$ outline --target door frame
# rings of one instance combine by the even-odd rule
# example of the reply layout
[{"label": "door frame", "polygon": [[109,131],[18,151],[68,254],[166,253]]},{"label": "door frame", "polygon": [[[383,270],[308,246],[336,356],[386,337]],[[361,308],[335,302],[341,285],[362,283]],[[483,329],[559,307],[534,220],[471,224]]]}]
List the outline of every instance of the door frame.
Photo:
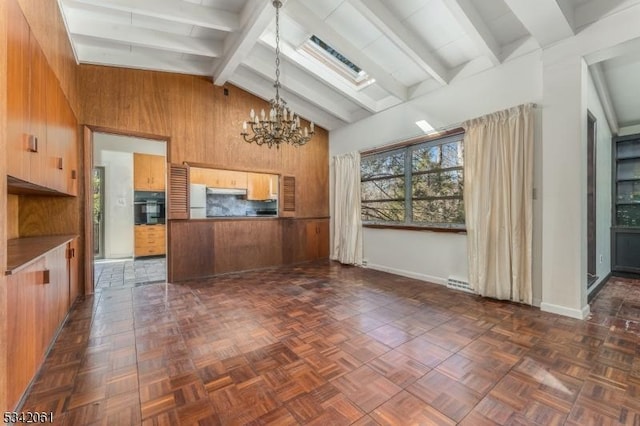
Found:
[{"label": "door frame", "polygon": [[[154,140],[165,143],[165,158],[167,163],[167,167],[165,173],[168,179],[169,166],[171,163],[171,138],[167,136],[130,131],[98,126],[88,125],[82,125],[83,131],[83,162],[84,166],[83,170],[84,212],[84,245],[83,249],[85,254],[84,259],[84,290],[86,295],[94,293],[94,270],[93,265],[94,261],[93,248],[94,241],[93,228],[92,180],[93,166],[94,168],[93,155],[94,143],[93,139],[94,133],[103,133],[121,136]],[[170,236],[169,226],[167,225],[166,240],[166,245],[169,246]],[[169,253],[167,249],[166,257],[168,266]]]},{"label": "door frame", "polygon": [[[98,237],[99,240],[97,257],[95,251],[95,245],[93,250],[94,256],[94,261],[96,258],[100,259],[104,258],[104,254],[105,246],[104,242],[105,232],[105,199],[104,201],[105,193],[105,189],[104,185],[105,177],[105,166],[93,166],[94,175],[98,171],[100,182],[100,206],[99,210],[100,218],[98,226],[98,231],[100,235]],[[94,240],[95,244],[95,232],[93,233]],[[94,227],[94,232],[95,230],[95,225]]]},{"label": "door frame", "polygon": [[597,167],[597,118],[587,109],[587,209],[587,288],[591,288],[598,280],[597,271]]}]

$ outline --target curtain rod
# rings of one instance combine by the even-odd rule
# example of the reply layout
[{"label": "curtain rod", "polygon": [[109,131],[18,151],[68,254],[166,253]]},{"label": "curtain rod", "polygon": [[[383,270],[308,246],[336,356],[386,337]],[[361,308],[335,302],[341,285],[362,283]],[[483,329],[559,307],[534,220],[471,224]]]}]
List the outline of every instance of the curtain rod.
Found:
[{"label": "curtain rod", "polygon": [[359,151],[361,155],[366,155],[379,153],[392,150],[399,148],[430,141],[450,136],[464,133],[464,129],[461,127],[461,123],[456,124],[434,130],[428,134],[420,135],[374,148]]},{"label": "curtain rod", "polygon": [[[457,123],[448,125],[434,130],[428,134],[420,135],[374,148],[367,149],[359,151],[360,155],[366,155],[379,153],[411,145],[439,139],[445,137],[464,133],[463,124],[466,122],[474,119],[474,118]],[[504,109],[504,111],[520,106],[529,105],[533,108],[537,108],[539,106],[535,103],[531,102]]]}]

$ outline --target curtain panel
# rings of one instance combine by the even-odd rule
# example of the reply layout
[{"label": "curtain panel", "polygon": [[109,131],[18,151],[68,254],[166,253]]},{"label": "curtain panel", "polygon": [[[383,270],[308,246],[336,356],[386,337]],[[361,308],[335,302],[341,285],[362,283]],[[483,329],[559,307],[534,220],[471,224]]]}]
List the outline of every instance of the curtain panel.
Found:
[{"label": "curtain panel", "polygon": [[532,304],[532,202],[533,178],[534,104],[519,106],[465,122],[464,153],[464,196],[469,264],[469,280],[471,287],[483,296]]},{"label": "curtain panel", "polygon": [[360,154],[355,152],[334,156],[334,177],[333,200],[334,211],[333,220],[333,241],[331,253],[331,258],[345,264],[362,265],[362,235],[360,173]]}]

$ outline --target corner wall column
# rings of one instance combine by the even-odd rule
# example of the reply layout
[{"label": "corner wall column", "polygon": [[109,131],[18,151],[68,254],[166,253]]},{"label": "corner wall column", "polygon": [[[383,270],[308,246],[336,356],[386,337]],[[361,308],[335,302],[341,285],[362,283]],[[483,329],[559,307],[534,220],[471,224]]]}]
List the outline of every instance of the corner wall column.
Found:
[{"label": "corner wall column", "polygon": [[589,312],[587,300],[586,277],[586,133],[588,69],[581,56],[571,56],[552,62],[545,60],[543,66],[543,113],[542,162],[543,166],[542,181],[542,297],[541,310],[581,319],[585,318]]}]

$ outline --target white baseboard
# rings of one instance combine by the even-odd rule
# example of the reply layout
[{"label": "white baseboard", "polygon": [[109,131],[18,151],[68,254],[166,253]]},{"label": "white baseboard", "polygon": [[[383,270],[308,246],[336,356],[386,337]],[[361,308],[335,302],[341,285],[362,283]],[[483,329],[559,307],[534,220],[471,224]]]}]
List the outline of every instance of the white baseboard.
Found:
[{"label": "white baseboard", "polygon": [[365,267],[367,268],[390,273],[406,277],[429,282],[446,286],[447,280],[446,278],[436,277],[405,270],[387,267],[386,266],[368,263]]},{"label": "white baseboard", "polygon": [[541,311],[553,313],[565,316],[582,320],[586,318],[590,312],[590,308],[588,304],[580,310],[552,304],[544,302],[543,301],[540,305]]}]

